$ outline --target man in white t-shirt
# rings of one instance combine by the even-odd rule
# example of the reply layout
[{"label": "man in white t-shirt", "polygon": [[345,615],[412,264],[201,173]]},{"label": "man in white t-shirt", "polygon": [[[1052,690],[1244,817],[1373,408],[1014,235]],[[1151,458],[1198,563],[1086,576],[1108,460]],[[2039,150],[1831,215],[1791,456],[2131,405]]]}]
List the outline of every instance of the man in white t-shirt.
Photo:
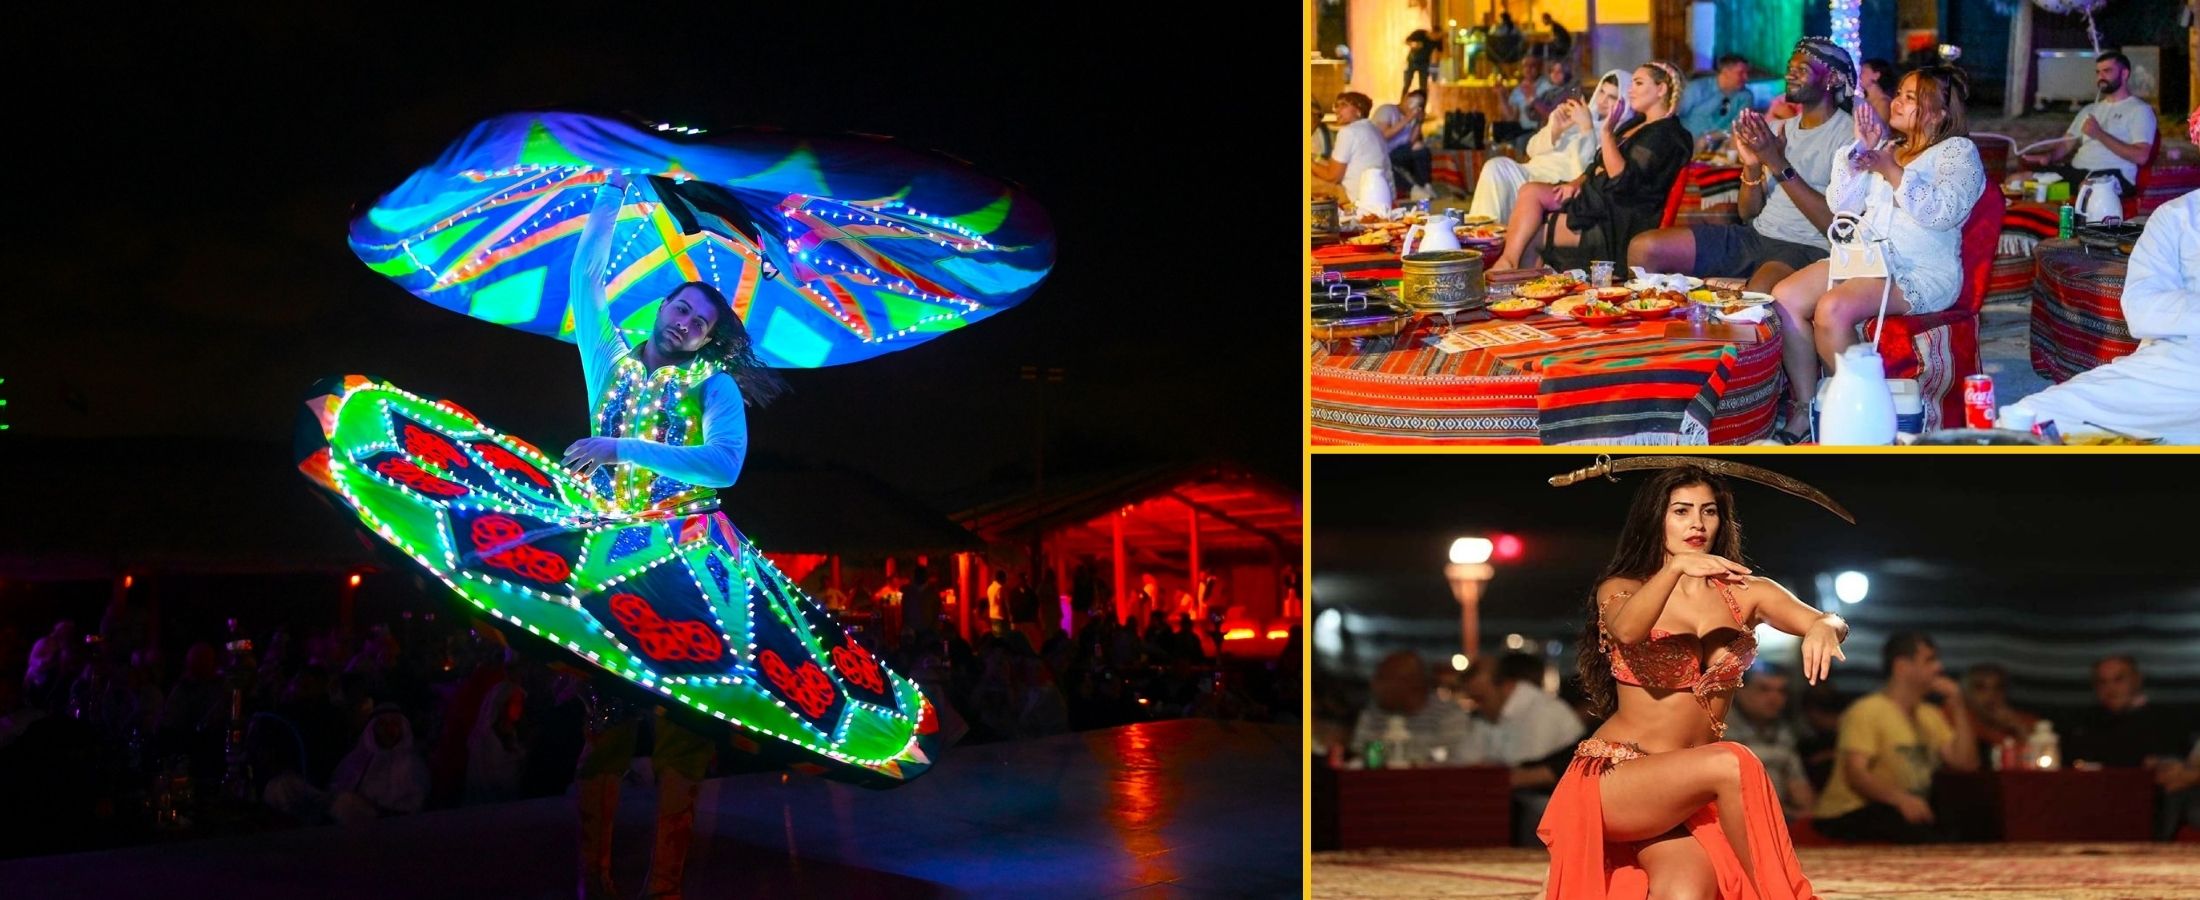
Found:
[{"label": "man in white t-shirt", "polygon": [[1543,690],[1541,680],[1545,665],[1535,656],[1515,652],[1493,660],[1489,656],[1475,661],[1465,674],[1461,689],[1476,705],[1471,736],[1478,762],[1520,767],[1579,741],[1586,727],[1570,706]]},{"label": "man in white t-shirt", "polygon": [[1339,96],[1335,108],[1339,126],[1330,158],[1313,161],[1314,193],[1333,197],[1342,202],[1351,202],[1362,181],[1362,173],[1370,170],[1388,172],[1390,161],[1381,133],[1368,119],[1372,106],[1370,98],[1358,92],[1345,92]]},{"label": "man in white t-shirt", "polygon": [[2122,53],[2111,51],[2100,54],[2096,62],[2097,85],[2102,98],[2080,110],[2065,134],[2076,141],[2058,144],[2038,153],[2022,155],[2021,162],[2040,172],[2056,172],[2074,186],[2094,173],[2113,172],[2122,180],[2122,196],[2133,196],[2139,166],[2146,162],[2159,128],[2155,113],[2145,101],[2133,95],[2129,90],[2130,63]]},{"label": "man in white t-shirt", "polygon": [[1854,121],[1847,109],[1854,101],[1855,71],[1845,51],[1826,38],[1808,37],[1798,43],[1788,62],[1785,99],[1803,110],[1799,115],[1775,121],[1746,109],[1733,121],[1735,144],[1742,161],[1739,211],[1748,224],[1701,224],[1658,229],[1640,234],[1630,242],[1628,263],[1653,272],[1747,279],[1747,290],[1766,292],[1784,277],[1829,255],[1824,233],[1833,216],[1824,196],[1838,152],[1855,138]]},{"label": "man in white t-shirt", "polygon": [[[2141,340],[2137,351],[2011,404],[2011,408],[2028,411],[2039,421],[2054,421],[2063,433],[2103,428],[2160,436],[2174,444],[2200,444],[2200,192],[2190,192],[2152,211],[2131,255],[2121,295],[2121,307],[2131,334]],[[2200,141],[2200,110],[2188,122],[2188,136]]]}]

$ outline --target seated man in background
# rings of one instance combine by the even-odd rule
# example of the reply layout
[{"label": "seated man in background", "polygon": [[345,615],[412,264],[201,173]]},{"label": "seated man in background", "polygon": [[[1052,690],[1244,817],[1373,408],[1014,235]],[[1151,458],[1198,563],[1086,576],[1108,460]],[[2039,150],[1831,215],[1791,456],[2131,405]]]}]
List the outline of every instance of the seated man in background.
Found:
[{"label": "seated man in background", "polygon": [[1491,138],[1494,143],[1518,143],[1533,134],[1544,125],[1549,109],[1545,104],[1551,91],[1550,83],[1544,78],[1543,60],[1537,57],[1529,57],[1521,61],[1521,81],[1501,98],[1504,114],[1510,120],[1492,122]]},{"label": "seated man in background", "polygon": [[[1960,688],[1943,674],[1936,646],[1923,632],[1907,631],[1890,635],[1881,654],[1885,681],[1881,690],[1858,699],[1841,717],[1835,771],[1814,812],[1816,830],[1838,840],[1867,840],[1914,843],[1953,839],[1948,829],[1935,826],[1936,815],[1929,801],[1934,770],[1943,768],[1966,773],[1979,769],[1977,748]],[[1938,703],[1927,703],[1928,696],[1938,696]]]},{"label": "seated man in background", "polygon": [[[2130,333],[2141,341],[2136,351],[2011,404],[2032,413],[2040,422],[2053,421],[2063,433],[2099,428],[2153,434],[2175,444],[2200,443],[2200,192],[2189,192],[2162,205],[2150,215],[2130,257],[2122,295],[2122,309]],[[2200,142],[2200,108],[2188,122],[2188,136]]]},{"label": "seated man in background", "polygon": [[1313,193],[1318,196],[1328,196],[1342,203],[1353,203],[1357,192],[1362,188],[1362,173],[1369,171],[1387,172],[1390,164],[1388,154],[1384,152],[1382,135],[1368,119],[1372,109],[1371,98],[1357,92],[1345,92],[1338,97],[1335,107],[1338,124],[1334,145],[1328,158],[1313,161],[1311,173],[1314,179]]},{"label": "seated man in background", "polygon": [[1834,217],[1824,195],[1837,153],[1855,139],[1855,124],[1850,112],[1856,75],[1844,50],[1825,38],[1808,37],[1797,44],[1789,60],[1784,98],[1804,108],[1799,116],[1773,122],[1749,110],[1734,120],[1734,142],[1742,162],[1739,213],[1748,224],[1699,224],[1656,229],[1636,236],[1628,247],[1628,263],[1653,272],[1747,279],[1746,290],[1767,292],[1785,276],[1829,256],[1825,232]]},{"label": "seated man in background", "polygon": [[1430,190],[1432,158],[1422,133],[1425,121],[1426,91],[1415,90],[1407,93],[1402,105],[1386,104],[1376,108],[1370,119],[1383,138],[1385,151],[1390,160],[1395,183],[1400,183],[1395,194],[1417,200],[1432,198]]},{"label": "seated man in background", "polygon": [[2112,50],[2098,55],[2095,65],[2100,99],[2080,109],[2065,134],[2067,141],[2019,158],[2036,172],[2056,172],[2073,187],[2095,173],[2113,173],[2121,182],[2121,195],[2129,198],[2134,190],[2139,166],[2146,161],[2159,128],[2152,106],[2131,93],[2129,58]]},{"label": "seated man in background", "polygon": [[1505,765],[1512,768],[1514,843],[1519,846],[1537,846],[1534,830],[1549,803],[1551,791],[1565,765],[1551,766],[1555,754],[1570,756],[1587,729],[1571,706],[1543,689],[1544,661],[1532,655],[1515,652],[1506,654],[1492,666],[1488,655],[1474,661],[1464,676],[1463,692],[1475,703],[1473,729],[1479,762]]},{"label": "seated man in background", "polygon": [[[1382,659],[1370,683],[1370,705],[1361,712],[1351,740],[1354,754],[1365,760],[1370,745],[1381,741],[1386,765],[1393,763],[1415,766],[1472,764],[1474,755],[1467,713],[1454,703],[1437,699],[1425,660],[1410,651],[1399,651]],[[1406,736],[1402,742],[1393,738],[1395,723]]]},{"label": "seated man in background", "polygon": [[2001,666],[1989,663],[1972,666],[1965,672],[1963,683],[1966,706],[1972,717],[1977,739],[1983,747],[1993,747],[2012,737],[2021,742],[2030,735],[2040,716],[2012,707],[2007,696],[2008,672]]},{"label": "seated man in background", "polygon": [[2062,755],[2067,762],[2085,761],[2120,767],[2149,765],[2164,759],[2178,759],[2191,743],[2187,725],[2167,708],[2150,705],[2143,691],[2143,676],[2131,655],[2114,655],[2098,661],[2093,667],[2093,686],[2100,705],[2073,718],[2061,740]]},{"label": "seated man in background", "polygon": [[1790,681],[1788,673],[1778,665],[1760,662],[1748,675],[1733,701],[1733,714],[1728,717],[1725,739],[1747,746],[1762,761],[1785,813],[1791,818],[1806,816],[1815,802],[1816,794],[1804,769],[1797,726],[1786,714]]},{"label": "seated man in background", "polygon": [[1692,79],[1682,93],[1677,113],[1688,132],[1699,138],[1709,133],[1728,131],[1741,111],[1752,107],[1752,97],[1747,88],[1748,61],[1740,55],[1726,54],[1716,60],[1713,74]]}]

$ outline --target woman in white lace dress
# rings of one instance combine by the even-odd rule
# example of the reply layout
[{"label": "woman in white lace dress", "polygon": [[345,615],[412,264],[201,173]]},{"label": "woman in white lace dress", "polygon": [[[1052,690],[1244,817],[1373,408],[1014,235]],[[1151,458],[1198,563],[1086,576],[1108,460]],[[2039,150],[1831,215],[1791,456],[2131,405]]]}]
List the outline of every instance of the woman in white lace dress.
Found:
[{"label": "woman in white lace dress", "polygon": [[[1931,313],[1952,307],[1962,283],[1960,256],[1962,227],[1987,185],[1975,144],[1965,136],[1968,81],[1960,69],[1942,64],[1915,71],[1902,78],[1885,123],[1863,105],[1855,111],[1857,138],[1836,158],[1826,200],[1834,211],[1860,213],[1869,236],[1882,236],[1893,287],[1886,292],[1888,315]],[[1807,407],[1819,381],[1821,359],[1833,360],[1858,340],[1857,325],[1877,315],[1886,278],[1854,278],[1829,286],[1827,261],[1799,269],[1772,289],[1783,319],[1783,359],[1794,404],[1780,439],[1791,444],[1805,433]],[[1900,138],[1886,140],[1890,127]]]}]

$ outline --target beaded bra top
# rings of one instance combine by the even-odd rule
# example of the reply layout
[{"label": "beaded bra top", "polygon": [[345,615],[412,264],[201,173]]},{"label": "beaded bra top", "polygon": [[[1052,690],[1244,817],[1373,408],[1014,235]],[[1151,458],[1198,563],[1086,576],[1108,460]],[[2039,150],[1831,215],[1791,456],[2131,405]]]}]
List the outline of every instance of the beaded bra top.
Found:
[{"label": "beaded bra top", "polygon": [[[1735,621],[1739,632],[1723,644],[1724,652],[1710,651],[1711,662],[1707,668],[1700,635],[1652,629],[1648,640],[1630,646],[1613,640],[1599,609],[1600,646],[1609,657],[1611,674],[1618,683],[1664,690],[1688,690],[1709,716],[1713,698],[1736,691],[1742,685],[1744,672],[1753,664],[1758,646],[1750,624],[1745,622],[1739,605],[1724,582],[1713,582]],[[1712,715],[1714,738],[1723,738],[1726,723]],[[1631,593],[1619,592],[1614,598],[1623,602]]]}]

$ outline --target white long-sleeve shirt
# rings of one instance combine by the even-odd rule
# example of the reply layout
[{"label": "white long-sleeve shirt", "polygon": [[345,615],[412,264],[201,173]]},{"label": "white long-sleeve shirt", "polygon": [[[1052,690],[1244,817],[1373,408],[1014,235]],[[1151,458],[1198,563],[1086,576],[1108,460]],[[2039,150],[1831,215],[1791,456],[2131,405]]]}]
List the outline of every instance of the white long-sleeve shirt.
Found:
[{"label": "white long-sleeve shirt", "polygon": [[1963,225],[1985,189],[1985,172],[1974,143],[1965,137],[1950,137],[1932,146],[1904,166],[1900,186],[1891,186],[1876,172],[1856,170],[1850,160],[1853,140],[1844,145],[1834,158],[1832,179],[1826,196],[1833,212],[1861,213],[1873,236],[1886,239],[1889,270],[1915,315],[1936,312],[1952,306],[1963,282],[1960,255]]},{"label": "white long-sleeve shirt", "polygon": [[[715,488],[729,487],[737,480],[748,445],[743,398],[732,376],[721,372],[710,376],[701,386],[701,444],[675,446],[637,438],[615,437],[617,459],[684,482]],[[613,370],[620,356],[636,352],[610,321],[604,287],[608,279],[609,249],[617,216],[624,205],[611,197],[603,188],[578,240],[568,296],[574,327],[574,341],[580,352],[585,382],[590,396],[591,424],[601,424],[600,411]]]}]

